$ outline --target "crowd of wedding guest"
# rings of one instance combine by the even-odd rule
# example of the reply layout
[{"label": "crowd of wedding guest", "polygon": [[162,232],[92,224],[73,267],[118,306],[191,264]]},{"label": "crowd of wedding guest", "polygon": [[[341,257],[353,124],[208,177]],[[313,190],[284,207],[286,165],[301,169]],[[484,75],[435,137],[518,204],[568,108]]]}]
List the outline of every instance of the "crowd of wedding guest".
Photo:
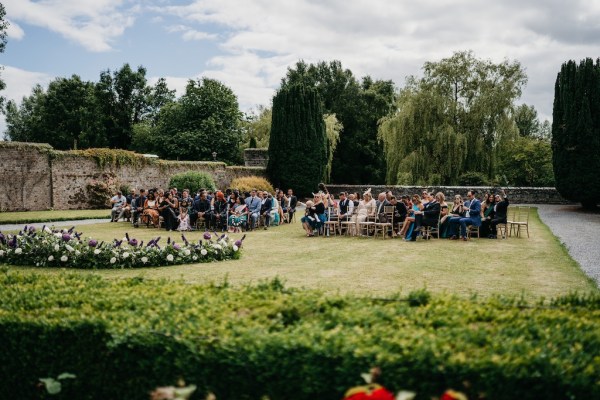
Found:
[{"label": "crowd of wedding guest", "polygon": [[[313,236],[325,227],[326,221],[338,221],[339,225],[333,224],[333,228],[354,235],[372,235],[373,231],[365,222],[369,221],[382,223],[389,223],[388,234],[393,237],[401,237],[409,241],[416,241],[417,237],[425,235],[429,232],[435,232],[436,237],[457,240],[467,240],[467,230],[470,225],[479,229],[478,237],[497,238],[497,225],[506,224],[509,201],[505,191],[501,190],[497,193],[485,193],[481,201],[474,190],[467,191],[466,198],[456,194],[451,202],[447,202],[444,193],[440,192],[435,193],[424,190],[421,194],[405,195],[398,198],[390,191],[378,193],[376,200],[369,189],[361,196],[357,193],[340,192],[338,198],[326,190],[323,184],[318,193],[314,194],[313,200],[306,202],[306,214],[301,220],[307,236]],[[344,221],[352,222],[344,225]]]},{"label": "crowd of wedding guest", "polygon": [[136,228],[140,225],[162,227],[168,231],[176,230],[185,231],[197,229],[236,232],[243,230],[252,230],[261,227],[266,230],[271,226],[292,222],[298,201],[291,188],[287,192],[277,189],[274,194],[258,190],[242,193],[234,188],[223,191],[214,191],[202,189],[193,194],[186,188],[180,193],[177,188],[172,188],[167,191],[155,188],[147,191],[145,189],[133,190],[125,196],[120,190],[110,199],[111,207],[111,222],[116,222],[124,218]]}]

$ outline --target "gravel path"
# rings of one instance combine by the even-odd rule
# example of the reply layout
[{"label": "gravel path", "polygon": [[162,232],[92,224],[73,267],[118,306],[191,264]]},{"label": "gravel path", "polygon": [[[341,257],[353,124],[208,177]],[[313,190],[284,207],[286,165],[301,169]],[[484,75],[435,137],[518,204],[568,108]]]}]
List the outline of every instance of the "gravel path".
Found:
[{"label": "gravel path", "polygon": [[[68,226],[70,227],[76,225],[85,225],[101,223],[105,222],[106,223],[110,222],[110,218],[105,218],[101,219],[93,219],[79,220],[63,221],[40,223],[32,223],[26,225],[30,226],[34,226],[39,229],[45,225],[50,226],[61,227]],[[7,225],[0,225],[0,231],[10,231],[19,230],[23,228],[26,224],[9,224]]]},{"label": "gravel path", "polygon": [[570,254],[580,265],[583,271],[590,277],[600,286],[600,212],[593,213],[582,210],[579,206],[573,205],[534,205],[538,208],[538,212],[541,219],[551,230],[566,246]]}]

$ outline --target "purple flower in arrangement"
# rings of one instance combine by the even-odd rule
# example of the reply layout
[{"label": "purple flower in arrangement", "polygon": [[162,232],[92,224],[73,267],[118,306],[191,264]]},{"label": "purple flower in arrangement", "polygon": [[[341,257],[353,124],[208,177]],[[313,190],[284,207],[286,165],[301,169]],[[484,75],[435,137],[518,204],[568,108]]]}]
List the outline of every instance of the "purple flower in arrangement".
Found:
[{"label": "purple flower in arrangement", "polygon": [[239,248],[241,248],[242,244],[242,240],[237,240],[235,243],[235,245]]},{"label": "purple flower in arrangement", "polygon": [[67,242],[71,240],[71,237],[69,233],[63,233],[62,238],[63,241]]},{"label": "purple flower in arrangement", "polygon": [[143,247],[144,241],[142,240],[139,245],[139,247]]},{"label": "purple flower in arrangement", "polygon": [[172,245],[175,250],[180,250],[181,248],[178,244],[174,243],[172,244],[174,245]]},{"label": "purple flower in arrangement", "polygon": [[115,239],[114,247],[116,248],[121,246],[121,245],[123,241],[124,240],[120,240],[118,241]]},{"label": "purple flower in arrangement", "polygon": [[15,234],[8,243],[9,247],[14,248],[18,247],[17,246],[17,237]]},{"label": "purple flower in arrangement", "polygon": [[242,243],[245,239],[246,237],[246,234],[244,234],[241,239]]},{"label": "purple flower in arrangement", "polygon": [[127,232],[126,231],[125,236],[128,242],[129,240],[130,242],[130,238]]},{"label": "purple flower in arrangement", "polygon": [[172,238],[168,237],[167,242],[167,244],[170,244],[171,243],[171,239]]},{"label": "purple flower in arrangement", "polygon": [[103,246],[104,242],[103,240],[101,243],[100,241],[100,245],[99,243],[98,248],[101,248]]},{"label": "purple flower in arrangement", "polygon": [[186,245],[189,245],[189,243],[185,236],[184,235],[183,233],[181,236],[181,237],[183,241]]},{"label": "purple flower in arrangement", "polygon": [[98,244],[97,240],[92,239],[90,240],[89,240],[88,244],[90,247],[95,248]]},{"label": "purple flower in arrangement", "polygon": [[77,233],[77,232],[73,235],[79,240],[81,240],[81,233]]},{"label": "purple flower in arrangement", "polygon": [[212,236],[211,235],[209,232],[206,232],[203,234],[203,238],[206,240],[210,240]]},{"label": "purple flower in arrangement", "polygon": [[220,236],[219,239],[220,240],[224,239],[224,238],[228,235],[224,234]]},{"label": "purple flower in arrangement", "polygon": [[25,225],[24,227],[24,231],[27,232],[28,230],[28,225]]},{"label": "purple flower in arrangement", "polygon": [[4,234],[3,235],[0,231],[0,243],[5,244],[6,244],[6,240]]},{"label": "purple flower in arrangement", "polygon": [[128,240],[130,241],[128,242],[130,246],[136,247],[138,245],[138,241],[134,238]]},{"label": "purple flower in arrangement", "polygon": [[69,234],[73,233],[73,232],[75,228],[75,226],[71,227],[68,231]]}]

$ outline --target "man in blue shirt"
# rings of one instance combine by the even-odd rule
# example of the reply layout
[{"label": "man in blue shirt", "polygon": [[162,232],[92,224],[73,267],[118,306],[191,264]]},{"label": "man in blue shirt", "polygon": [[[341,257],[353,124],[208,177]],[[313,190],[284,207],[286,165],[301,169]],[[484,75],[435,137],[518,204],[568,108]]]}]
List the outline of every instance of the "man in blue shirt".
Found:
[{"label": "man in blue shirt", "polygon": [[262,200],[256,196],[256,190],[251,190],[251,196],[245,199],[245,201],[249,211],[250,223],[249,229],[251,230],[255,228],[258,220],[260,217],[260,213],[262,204]]},{"label": "man in blue shirt", "polygon": [[468,201],[464,203],[465,217],[454,217],[449,219],[449,232],[451,240],[457,240],[456,232],[459,225],[460,225],[460,238],[465,241],[467,240],[467,225],[472,225],[478,227],[481,225],[481,203],[475,196],[475,192],[471,190],[467,193]]}]

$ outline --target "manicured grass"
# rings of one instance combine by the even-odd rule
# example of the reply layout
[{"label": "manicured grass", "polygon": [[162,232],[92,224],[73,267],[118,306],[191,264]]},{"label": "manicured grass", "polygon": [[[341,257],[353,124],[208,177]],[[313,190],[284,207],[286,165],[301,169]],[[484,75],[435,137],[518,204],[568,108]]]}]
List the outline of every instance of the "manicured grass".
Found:
[{"label": "manicured grass", "polygon": [[[584,292],[598,291],[597,287],[580,269],[564,248],[534,212],[530,221],[531,238],[510,238],[506,240],[475,239],[468,242],[441,240],[421,241],[409,243],[398,239],[385,239],[338,237],[322,237],[306,238],[298,222],[288,225],[248,233],[241,259],[216,263],[130,270],[108,270],[80,273],[94,273],[110,278],[134,277],[180,279],[192,283],[229,281],[233,285],[253,283],[279,276],[288,286],[315,288],[331,292],[353,293],[368,296],[385,296],[398,291],[404,293],[425,287],[432,292],[469,296],[475,294],[486,296],[497,294],[532,297],[554,297],[575,291]],[[146,240],[161,235],[164,241],[168,235],[181,242],[179,233],[145,228],[133,229],[129,223],[105,223],[81,226],[84,236],[91,236],[100,240],[110,240],[123,237],[126,232],[138,239]],[[198,240],[203,233],[195,232],[186,235],[189,239]],[[56,273],[57,269],[30,268],[34,270]],[[231,235],[238,239],[241,234]]]},{"label": "manicured grass", "polygon": [[19,224],[51,222],[74,220],[94,219],[105,218],[110,218],[110,210],[106,209],[102,209],[100,210],[60,210],[38,211],[16,212],[4,212],[0,213],[0,224]]}]

